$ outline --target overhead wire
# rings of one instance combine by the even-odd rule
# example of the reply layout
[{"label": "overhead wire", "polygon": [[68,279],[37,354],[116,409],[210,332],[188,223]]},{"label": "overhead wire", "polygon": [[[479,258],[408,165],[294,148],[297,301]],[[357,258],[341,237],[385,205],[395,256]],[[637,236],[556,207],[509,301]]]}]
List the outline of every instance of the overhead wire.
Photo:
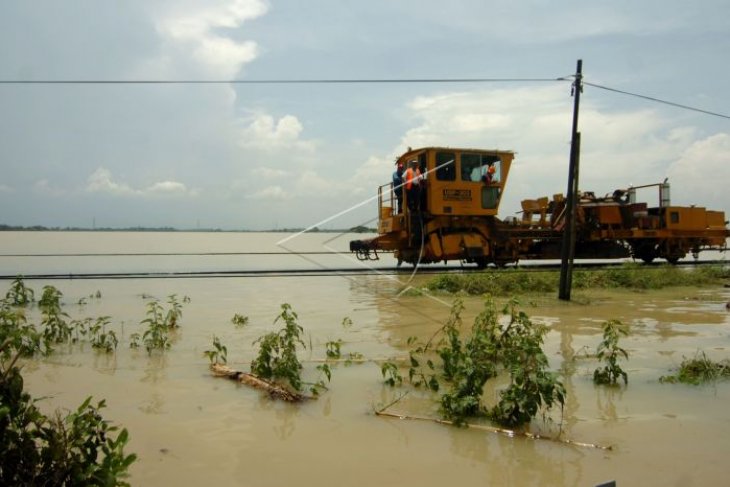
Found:
[{"label": "overhead wire", "polygon": [[600,89],[639,98],[667,105],[679,108],[714,116],[727,119],[730,119],[730,115],[710,111],[674,102],[636,93],[634,93],[594,83],[584,81],[582,83],[589,86]]},{"label": "overhead wire", "polygon": [[28,79],[16,80],[0,80],[0,84],[11,85],[54,85],[75,84],[84,85],[97,84],[101,85],[128,84],[144,85],[187,84],[238,84],[242,85],[249,84],[387,84],[410,83],[482,83],[505,82],[548,82],[565,81],[565,77],[555,78],[359,78],[347,79],[341,78],[327,79],[323,78],[317,79],[259,79],[197,80],[193,79],[173,80],[154,79],[138,80],[69,79],[65,80],[57,79],[33,80]]},{"label": "overhead wire", "polygon": [[[38,79],[0,80],[0,85],[203,85],[216,84],[251,85],[340,84],[439,84],[454,83],[458,84],[473,83],[510,83],[551,82],[570,81],[575,75],[569,75],[551,78],[484,78],[480,77],[448,78],[326,78],[308,79],[298,78],[290,79],[282,78],[260,79],[183,79],[179,80],[171,79],[141,79],[135,80],[113,79]],[[582,84],[596,88],[683,109],[726,119],[730,119],[730,115],[703,109],[655,97],[618,89],[603,85],[586,81],[584,77]]]}]

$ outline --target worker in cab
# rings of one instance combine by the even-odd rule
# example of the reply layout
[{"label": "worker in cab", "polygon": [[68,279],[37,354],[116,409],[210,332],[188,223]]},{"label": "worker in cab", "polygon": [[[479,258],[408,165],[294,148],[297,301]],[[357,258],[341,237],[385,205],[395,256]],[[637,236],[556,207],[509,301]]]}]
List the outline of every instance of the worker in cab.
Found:
[{"label": "worker in cab", "polygon": [[470,179],[475,182],[480,181],[487,184],[491,183],[495,175],[496,169],[493,163],[483,164],[473,169],[471,173]]}]

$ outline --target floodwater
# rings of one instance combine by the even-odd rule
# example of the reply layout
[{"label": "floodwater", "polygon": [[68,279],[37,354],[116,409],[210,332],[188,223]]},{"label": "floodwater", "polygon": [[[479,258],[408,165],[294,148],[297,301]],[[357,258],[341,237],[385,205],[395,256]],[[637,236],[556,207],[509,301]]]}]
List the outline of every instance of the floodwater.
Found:
[{"label": "floodwater", "polygon": [[[545,348],[553,369],[562,372],[568,395],[565,411],[552,413],[552,421],[534,420],[531,431],[614,448],[609,451],[551,441],[505,436],[483,430],[456,428],[430,422],[376,417],[372,411],[410,389],[383,386],[379,360],[406,358],[408,336],[429,337],[448,317],[451,297],[398,296],[411,277],[407,271],[400,275],[365,275],[27,280],[38,294],[44,284],[55,284],[64,294],[65,311],[73,318],[110,315],[121,342],[115,354],[96,353],[88,343],[60,349],[49,358],[25,362],[26,386],[48,413],[55,408],[76,408],[89,394],[108,403],[103,416],[131,432],[127,450],[140,456],[131,469],[131,485],[199,485],[300,486],[340,484],[357,486],[542,485],[590,486],[614,479],[618,485],[726,485],[730,470],[727,457],[730,452],[730,382],[698,387],[657,382],[683,360],[702,349],[712,359],[730,358],[730,315],[725,308],[730,289],[676,289],[658,292],[598,291],[574,294],[573,303],[562,303],[553,296],[523,297],[523,308],[534,320],[550,326]],[[256,390],[210,375],[203,351],[212,348],[213,334],[227,346],[230,366],[246,371],[255,352],[253,340],[272,329],[282,303],[289,303],[297,313],[311,349],[301,352],[305,378],[313,381],[327,341],[342,339],[342,355],[358,352],[371,362],[333,366],[331,387],[316,400],[297,405],[275,403]],[[1,233],[1,254],[227,253],[280,251],[283,234]],[[66,274],[267,269],[329,265],[345,256],[172,255],[154,256],[0,257],[0,275],[62,273]],[[152,355],[128,347],[130,333],[141,332],[149,295],[164,301],[171,294],[190,297],[170,351]],[[595,387],[591,378],[597,362],[583,356],[594,351],[601,338],[600,323],[612,317],[630,325],[631,335],[620,341],[631,357],[622,365],[629,375],[628,388]],[[288,241],[285,248],[315,251],[327,248],[344,251],[353,235],[305,234]],[[438,417],[436,397],[422,392],[413,392],[388,410],[399,414]],[[464,322],[468,325],[484,304],[482,298],[465,298]],[[248,326],[238,330],[230,321],[235,312],[250,317]],[[410,285],[417,285],[430,277],[415,276]],[[489,389],[484,398],[493,403],[496,391]],[[342,327],[344,317],[352,319],[352,326]]]}]

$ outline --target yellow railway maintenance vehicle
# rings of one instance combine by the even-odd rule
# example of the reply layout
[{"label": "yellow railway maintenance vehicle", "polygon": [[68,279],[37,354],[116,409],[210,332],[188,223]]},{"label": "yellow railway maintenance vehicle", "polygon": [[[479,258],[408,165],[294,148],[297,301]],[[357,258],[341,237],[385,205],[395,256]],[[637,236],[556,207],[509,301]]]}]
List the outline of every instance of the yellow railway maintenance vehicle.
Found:
[{"label": "yellow railway maintenance vehicle", "polygon": [[[403,182],[402,201],[392,183],[378,187],[379,215],[378,236],[372,239],[350,241],[350,248],[361,260],[378,259],[377,251],[393,251],[398,261],[416,264],[458,260],[476,264],[480,268],[493,264],[500,267],[524,259],[559,259],[565,220],[566,202],[561,194],[522,202],[522,217],[500,220],[497,215],[514,156],[514,152],[461,148],[428,147],[408,151],[397,159],[396,164],[404,167],[404,182],[408,167],[411,171],[411,183]],[[580,192],[577,210],[575,258],[598,259],[632,257],[648,263],[659,257],[674,263],[691,252],[695,257],[702,250],[726,250],[727,239],[730,235],[724,213],[694,206],[688,207],[672,206],[669,197],[670,185],[666,182],[618,190],[604,197],[597,197],[591,192]],[[652,186],[659,188],[659,206],[636,202],[636,190]]]}]

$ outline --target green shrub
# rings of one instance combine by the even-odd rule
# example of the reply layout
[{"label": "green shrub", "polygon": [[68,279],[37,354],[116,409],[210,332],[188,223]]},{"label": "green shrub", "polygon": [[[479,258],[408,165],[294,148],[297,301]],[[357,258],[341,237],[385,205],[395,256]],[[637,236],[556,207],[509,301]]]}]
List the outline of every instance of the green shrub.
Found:
[{"label": "green shrub", "polygon": [[619,335],[628,336],[628,331],[625,326],[619,320],[608,320],[602,324],[603,332],[603,339],[597,349],[597,360],[605,362],[604,368],[597,368],[594,372],[593,380],[597,384],[602,384],[615,385],[620,377],[627,385],[628,378],[627,373],[622,369],[618,363],[620,356],[628,360],[628,354],[624,348],[618,347]]},{"label": "green shrub", "polygon": [[[564,405],[565,389],[555,374],[547,371],[548,361],[542,349],[546,327],[531,322],[525,313],[517,310],[517,302],[513,299],[502,312],[509,315],[509,323],[501,323],[493,302],[487,299],[484,310],[475,318],[469,334],[465,336],[461,315],[464,309],[462,300],[455,300],[449,319],[426,343],[416,344],[415,338],[409,339],[408,344],[417,346],[410,352],[409,382],[416,387],[424,387],[435,392],[442,391],[440,397],[440,409],[442,416],[457,425],[464,424],[469,417],[485,416],[502,425],[519,426],[528,422],[540,411],[547,411],[557,404]],[[497,376],[502,369],[510,375],[510,385],[500,393],[500,402],[490,409],[483,404],[483,390],[487,381]],[[385,362],[381,370],[386,383],[393,386],[403,382],[398,367],[391,362]]]},{"label": "green shrub", "polygon": [[110,425],[99,413],[106,403],[102,400],[95,405],[91,405],[91,398],[86,399],[76,410],[63,417],[59,412],[53,417],[46,417],[36,406],[36,402],[24,389],[23,377],[15,363],[20,355],[17,351],[12,355],[9,342],[4,342],[0,348],[3,357],[0,368],[0,485],[44,485],[53,486],[72,485],[105,486],[128,485],[124,480],[128,475],[127,470],[136,458],[135,454],[124,454],[124,447],[128,441],[127,429],[123,429],[115,436],[118,427]]}]

